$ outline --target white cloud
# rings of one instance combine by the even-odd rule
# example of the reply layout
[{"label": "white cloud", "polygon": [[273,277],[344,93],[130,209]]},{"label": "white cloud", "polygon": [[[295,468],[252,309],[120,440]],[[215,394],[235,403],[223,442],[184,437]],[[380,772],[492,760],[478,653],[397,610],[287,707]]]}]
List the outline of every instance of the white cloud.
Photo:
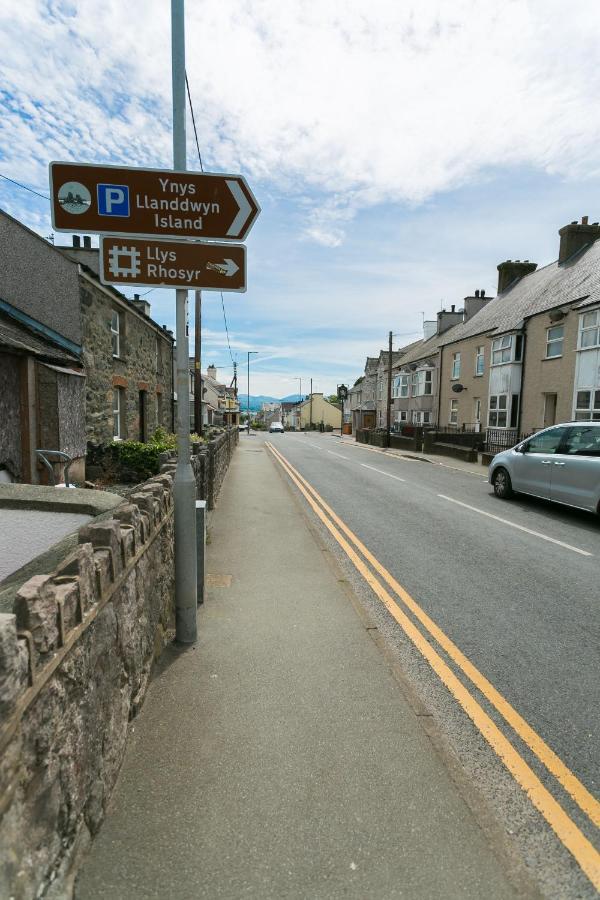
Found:
[{"label": "white cloud", "polygon": [[[242,170],[268,190],[279,190],[305,204],[304,234],[326,246],[338,246],[355,211],[387,200],[413,204],[473,179],[494,166],[525,165],[569,177],[600,173],[599,106],[600,72],[595,64],[600,22],[595,4],[580,4],[575,17],[557,0],[464,0],[400,3],[395,0],[247,0],[206,0],[187,4],[187,61],[202,146],[208,166],[216,170]],[[6,94],[0,145],[5,172],[34,185],[45,185],[47,163],[52,157],[170,165],[170,55],[169,4],[159,0],[84,2],[21,0],[0,10],[0,50]],[[190,162],[194,152],[190,133]]]}]

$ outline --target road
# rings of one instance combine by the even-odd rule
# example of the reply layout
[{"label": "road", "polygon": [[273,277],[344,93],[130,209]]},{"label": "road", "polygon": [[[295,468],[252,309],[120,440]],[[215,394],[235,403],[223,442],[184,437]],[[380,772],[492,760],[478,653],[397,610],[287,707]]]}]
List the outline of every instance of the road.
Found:
[{"label": "road", "polygon": [[[328,435],[267,435],[267,440],[284,458],[273,457],[275,465],[297,490],[304,486],[303,504],[324,531],[347,576],[372,610],[379,628],[397,655],[408,683],[440,725],[444,737],[517,846],[544,891],[557,896],[595,896],[590,881],[600,877],[597,827],[600,823],[600,683],[599,646],[600,524],[594,517],[524,497],[505,503],[496,499],[482,474],[391,455]],[[348,553],[348,528],[365,547],[358,552],[365,570],[361,572]],[[382,589],[366,584],[375,570]],[[413,639],[409,630],[416,625],[425,637]],[[320,511],[307,505],[307,492]],[[437,660],[427,658],[433,645]]]}]

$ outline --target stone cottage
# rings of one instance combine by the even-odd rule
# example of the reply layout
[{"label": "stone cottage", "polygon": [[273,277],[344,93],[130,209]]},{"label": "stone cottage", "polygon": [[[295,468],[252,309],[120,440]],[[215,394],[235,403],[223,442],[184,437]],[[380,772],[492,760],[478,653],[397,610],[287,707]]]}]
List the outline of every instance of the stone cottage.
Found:
[{"label": "stone cottage", "polygon": [[[63,452],[73,459],[69,475],[72,480],[83,481],[86,444],[84,415],[85,407],[85,381],[82,363],[82,325],[80,311],[80,287],[76,267],[55,250],[52,245],[0,209],[0,481],[11,482],[46,483],[47,473],[36,451],[43,450]],[[57,481],[62,480],[63,464],[54,465]],[[54,453],[47,457],[54,462],[60,458]]]},{"label": "stone cottage", "polygon": [[158,427],[173,431],[173,338],[171,332],[157,324],[150,316],[150,304],[136,294],[132,301],[111,286],[101,284],[98,275],[98,250],[91,247],[91,238],[74,236],[72,247],[58,247],[65,257],[76,263],[79,278],[82,340],[82,357],[86,373],[86,407],[85,426],[87,443],[96,446],[106,445],[113,440],[131,439],[146,442]]}]

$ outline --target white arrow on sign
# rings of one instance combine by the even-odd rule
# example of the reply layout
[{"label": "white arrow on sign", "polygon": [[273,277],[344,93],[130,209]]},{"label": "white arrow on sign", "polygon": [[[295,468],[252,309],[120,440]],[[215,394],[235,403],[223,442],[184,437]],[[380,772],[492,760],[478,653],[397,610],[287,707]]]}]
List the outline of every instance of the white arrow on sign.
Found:
[{"label": "white arrow on sign", "polygon": [[227,178],[226,183],[239,207],[239,210],[227,232],[227,236],[235,237],[239,236],[251,214],[253,213],[253,208],[248,201],[238,182]]},{"label": "white arrow on sign", "polygon": [[207,263],[207,268],[218,272],[228,277],[232,276],[239,270],[239,266],[231,259],[224,259],[223,264],[219,263]]}]

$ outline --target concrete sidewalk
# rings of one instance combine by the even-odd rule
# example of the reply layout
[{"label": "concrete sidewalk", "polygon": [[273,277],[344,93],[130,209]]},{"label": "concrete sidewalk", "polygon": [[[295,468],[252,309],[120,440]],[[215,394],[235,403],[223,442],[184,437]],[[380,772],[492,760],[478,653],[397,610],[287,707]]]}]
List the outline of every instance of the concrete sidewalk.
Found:
[{"label": "concrete sidewalk", "polygon": [[208,563],[212,586],[199,616],[200,640],[195,648],[167,650],[139,717],[134,721],[126,758],[108,816],[81,871],[76,888],[77,900],[236,898],[284,898],[386,900],[390,898],[481,898],[502,900],[516,896],[487,841],[410,706],[352,602],[349,588],[262,443],[247,437],[236,452],[213,521]]},{"label": "concrete sidewalk", "polygon": [[[342,435],[341,439],[344,444],[352,444],[359,448],[365,448],[368,450],[376,450],[390,456],[405,457],[416,459],[439,466],[465,472],[486,478],[488,470],[487,467],[478,462],[466,462],[452,457],[434,454],[426,454],[421,451],[402,451],[402,450],[373,448],[368,445],[357,443],[354,436],[350,436]],[[340,441],[339,434],[334,436]]]}]

